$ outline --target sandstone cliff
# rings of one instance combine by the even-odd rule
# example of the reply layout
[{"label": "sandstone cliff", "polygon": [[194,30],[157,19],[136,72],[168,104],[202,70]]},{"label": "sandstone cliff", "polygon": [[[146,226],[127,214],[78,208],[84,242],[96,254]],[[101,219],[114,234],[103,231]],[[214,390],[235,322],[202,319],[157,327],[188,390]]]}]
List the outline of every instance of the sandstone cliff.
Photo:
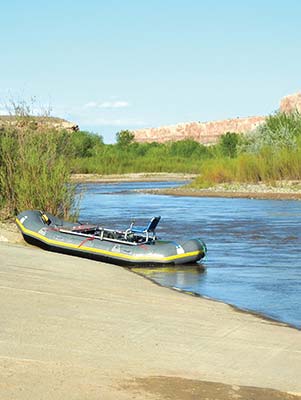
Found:
[{"label": "sandstone cliff", "polygon": [[152,128],[142,129],[134,131],[135,139],[138,142],[151,142],[155,141],[161,143],[169,141],[176,141],[186,139],[194,139],[194,140],[204,144],[212,144],[217,143],[219,137],[227,132],[235,132],[244,133],[255,128],[264,122],[265,117],[249,117],[245,118],[228,119],[220,121],[206,122],[205,123],[197,122],[182,123],[177,125],[165,126],[157,128]]},{"label": "sandstone cliff", "polygon": [[[69,131],[77,131],[79,128],[77,124],[65,120],[60,118],[50,117],[41,117],[31,116],[30,119],[31,123],[35,124],[37,129],[44,127],[48,127],[57,129],[57,130],[61,129]],[[21,127],[24,122],[23,120],[14,116],[0,116],[0,128],[10,125]]]},{"label": "sandstone cliff", "polygon": [[301,113],[301,93],[297,93],[290,95],[286,96],[281,100],[280,105],[280,111],[288,113],[295,111],[299,111],[297,112]]},{"label": "sandstone cliff", "polygon": [[[151,128],[141,129],[133,131],[136,142],[152,142],[156,141],[161,143],[169,141],[176,141],[186,139],[192,139],[206,145],[217,143],[219,137],[227,132],[245,133],[255,128],[264,122],[266,117],[262,116],[255,116],[253,117],[239,118],[208,122],[194,122],[182,123],[174,125],[155,128]],[[280,111],[287,112],[291,112],[295,110],[301,111],[301,93],[297,93],[283,98],[280,104]]]}]

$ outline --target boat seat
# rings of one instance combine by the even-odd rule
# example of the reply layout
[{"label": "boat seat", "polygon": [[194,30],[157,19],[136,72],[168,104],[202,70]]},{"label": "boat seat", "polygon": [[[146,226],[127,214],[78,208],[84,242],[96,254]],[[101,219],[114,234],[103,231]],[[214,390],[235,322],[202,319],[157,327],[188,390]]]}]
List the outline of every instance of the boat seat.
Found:
[{"label": "boat seat", "polygon": [[145,242],[148,242],[149,239],[155,239],[155,230],[161,218],[161,216],[156,216],[158,217],[152,217],[147,226],[145,227],[133,227],[134,223],[131,224],[130,228],[126,231],[125,236],[126,239],[129,233],[138,234],[145,236]]}]

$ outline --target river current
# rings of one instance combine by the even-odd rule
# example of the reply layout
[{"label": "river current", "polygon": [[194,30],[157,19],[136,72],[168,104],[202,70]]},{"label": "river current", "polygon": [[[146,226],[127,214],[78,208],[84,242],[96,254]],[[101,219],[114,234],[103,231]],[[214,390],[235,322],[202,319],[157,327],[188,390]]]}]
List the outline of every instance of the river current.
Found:
[{"label": "river current", "polygon": [[208,254],[199,267],[186,266],[170,268],[142,270],[145,275],[164,286],[175,288],[222,301],[245,310],[250,310],[297,327],[301,327],[301,202],[296,201],[185,197],[146,194],[139,191],[144,189],[173,187],[182,183],[166,182],[135,182],[131,183],[91,184],[80,185],[83,190],[79,219],[83,221],[96,222],[106,227],[127,228],[133,219],[139,225],[145,225],[152,216],[162,216],[156,235],[165,239],[173,239],[201,237],[208,246]]}]

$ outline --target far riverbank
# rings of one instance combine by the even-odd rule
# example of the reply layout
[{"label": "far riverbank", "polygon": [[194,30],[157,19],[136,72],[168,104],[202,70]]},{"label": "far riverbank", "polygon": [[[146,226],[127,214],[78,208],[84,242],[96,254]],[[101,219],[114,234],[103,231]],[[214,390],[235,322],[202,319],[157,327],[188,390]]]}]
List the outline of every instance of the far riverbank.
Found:
[{"label": "far riverbank", "polygon": [[[273,185],[261,183],[257,184],[231,184],[227,183],[215,185],[207,188],[199,188],[187,186],[188,185],[172,188],[141,190],[144,192],[161,195],[183,196],[202,197],[214,197],[237,198],[288,200],[301,200],[301,181],[276,181]],[[191,181],[197,177],[197,174],[175,173],[142,173],[120,174],[107,175],[91,174],[73,174],[70,180],[74,183],[100,183],[135,182],[175,182]]]},{"label": "far riverbank", "polygon": [[160,195],[162,195],[196,197],[209,197],[232,198],[238,198],[276,200],[301,200],[301,189],[296,189],[288,186],[284,187],[274,186],[270,186],[263,184],[232,185],[232,186],[224,184],[204,189],[200,189],[186,186],[164,189],[153,189],[145,190],[144,192]]},{"label": "far riverbank", "polygon": [[196,174],[178,173],[167,173],[164,172],[160,173],[139,173],[117,174],[106,175],[94,174],[72,174],[71,181],[75,183],[103,183],[126,182],[149,182],[172,181],[187,181],[192,180],[198,176]]}]

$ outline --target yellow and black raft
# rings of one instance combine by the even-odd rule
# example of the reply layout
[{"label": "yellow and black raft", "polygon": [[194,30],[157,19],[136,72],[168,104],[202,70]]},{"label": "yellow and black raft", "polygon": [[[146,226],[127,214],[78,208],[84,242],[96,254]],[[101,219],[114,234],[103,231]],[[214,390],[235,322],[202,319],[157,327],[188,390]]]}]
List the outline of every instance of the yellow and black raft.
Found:
[{"label": "yellow and black raft", "polygon": [[181,264],[197,262],[205,256],[207,248],[204,242],[198,238],[181,241],[164,241],[157,238],[155,231],[161,217],[153,217],[145,228],[135,227],[133,223],[124,231],[104,228],[98,225],[84,225],[80,223],[73,223],[64,221],[48,213],[35,210],[29,210],[21,213],[16,217],[16,222],[26,242],[50,251],[68,254],[131,267],[164,266],[171,264]]}]

